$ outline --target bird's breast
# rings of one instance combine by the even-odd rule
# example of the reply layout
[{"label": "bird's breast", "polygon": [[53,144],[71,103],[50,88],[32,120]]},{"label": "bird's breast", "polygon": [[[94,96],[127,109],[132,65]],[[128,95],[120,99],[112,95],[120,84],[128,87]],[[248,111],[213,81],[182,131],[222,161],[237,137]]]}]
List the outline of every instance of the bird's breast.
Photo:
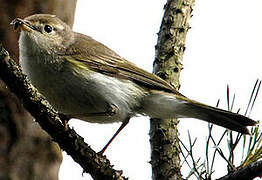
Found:
[{"label": "bird's breast", "polygon": [[93,122],[110,123],[113,121],[122,121],[127,118],[134,115],[134,110],[139,107],[142,99],[146,95],[146,91],[131,81],[108,76],[103,74],[86,69],[77,67],[76,65],[66,61],[55,59],[53,59],[58,57],[49,53],[42,51],[35,47],[24,39],[22,41],[20,36],[20,46],[24,46],[20,50],[20,63],[23,70],[25,72],[32,83],[48,100],[57,110],[63,113],[73,115],[78,115],[87,114],[107,112],[110,105],[114,105],[119,109],[116,115],[112,117],[87,117],[82,119]]}]

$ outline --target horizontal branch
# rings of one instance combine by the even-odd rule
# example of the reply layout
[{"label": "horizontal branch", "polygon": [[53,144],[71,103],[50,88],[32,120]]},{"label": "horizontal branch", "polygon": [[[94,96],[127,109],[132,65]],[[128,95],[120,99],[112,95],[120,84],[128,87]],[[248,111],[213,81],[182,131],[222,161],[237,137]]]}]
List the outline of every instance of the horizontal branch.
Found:
[{"label": "horizontal branch", "polygon": [[248,165],[239,169],[234,172],[227,175],[216,180],[251,180],[257,177],[262,176],[262,160],[255,162]]},{"label": "horizontal branch", "polygon": [[8,52],[7,52],[0,43],[0,77],[6,84],[14,94],[16,94],[26,108],[45,131],[52,137],[53,141],[57,142],[61,149],[65,150],[84,170],[84,172],[90,173],[91,176],[95,179],[115,179],[119,180],[126,179],[122,174],[122,171],[118,171],[113,169],[111,164],[109,160],[104,156],[98,154],[93,150],[85,143],[83,138],[76,133],[73,129],[69,128],[65,128],[61,120],[58,115],[58,112],[54,110],[48,102],[29,82],[26,77],[21,70],[16,64],[9,56]]}]

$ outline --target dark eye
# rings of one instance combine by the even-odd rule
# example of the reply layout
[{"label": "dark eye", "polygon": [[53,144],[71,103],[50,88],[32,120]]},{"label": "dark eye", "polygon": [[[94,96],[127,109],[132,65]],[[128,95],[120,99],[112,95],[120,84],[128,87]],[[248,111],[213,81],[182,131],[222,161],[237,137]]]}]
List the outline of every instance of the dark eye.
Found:
[{"label": "dark eye", "polygon": [[44,28],[45,32],[49,33],[53,31],[53,27],[49,25],[45,25]]}]

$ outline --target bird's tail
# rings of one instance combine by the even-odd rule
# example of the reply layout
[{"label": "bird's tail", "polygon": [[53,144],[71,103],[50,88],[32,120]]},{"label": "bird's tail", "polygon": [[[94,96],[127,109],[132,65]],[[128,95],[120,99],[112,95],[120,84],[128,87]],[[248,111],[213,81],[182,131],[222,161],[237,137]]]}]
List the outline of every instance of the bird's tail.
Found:
[{"label": "bird's tail", "polygon": [[[249,131],[246,126],[253,126],[257,124],[256,121],[251,120],[251,119],[239,114],[234,113],[217,108],[197,103],[189,103],[185,105],[187,106],[187,107],[191,112],[191,117],[194,118],[200,119],[214,124],[227,128],[231,130],[246,134],[249,134]],[[187,116],[186,113],[185,116]]]},{"label": "bird's tail", "polygon": [[249,131],[246,126],[253,126],[257,124],[257,122],[251,119],[239,114],[234,113],[200,103],[181,96],[175,96],[172,94],[167,93],[163,95],[162,93],[153,93],[147,97],[145,101],[146,104],[144,105],[145,111],[150,117],[157,118],[175,118],[173,117],[182,118],[194,118],[202,120],[224,127],[229,129],[235,131],[246,134],[249,134]]}]

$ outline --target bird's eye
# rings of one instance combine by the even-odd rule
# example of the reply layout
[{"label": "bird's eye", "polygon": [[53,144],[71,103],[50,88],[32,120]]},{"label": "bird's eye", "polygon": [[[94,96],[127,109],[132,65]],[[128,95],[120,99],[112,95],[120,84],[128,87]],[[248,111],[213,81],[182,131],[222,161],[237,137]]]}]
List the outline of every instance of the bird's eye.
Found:
[{"label": "bird's eye", "polygon": [[45,25],[44,28],[45,32],[49,33],[53,31],[53,27],[49,25]]}]

